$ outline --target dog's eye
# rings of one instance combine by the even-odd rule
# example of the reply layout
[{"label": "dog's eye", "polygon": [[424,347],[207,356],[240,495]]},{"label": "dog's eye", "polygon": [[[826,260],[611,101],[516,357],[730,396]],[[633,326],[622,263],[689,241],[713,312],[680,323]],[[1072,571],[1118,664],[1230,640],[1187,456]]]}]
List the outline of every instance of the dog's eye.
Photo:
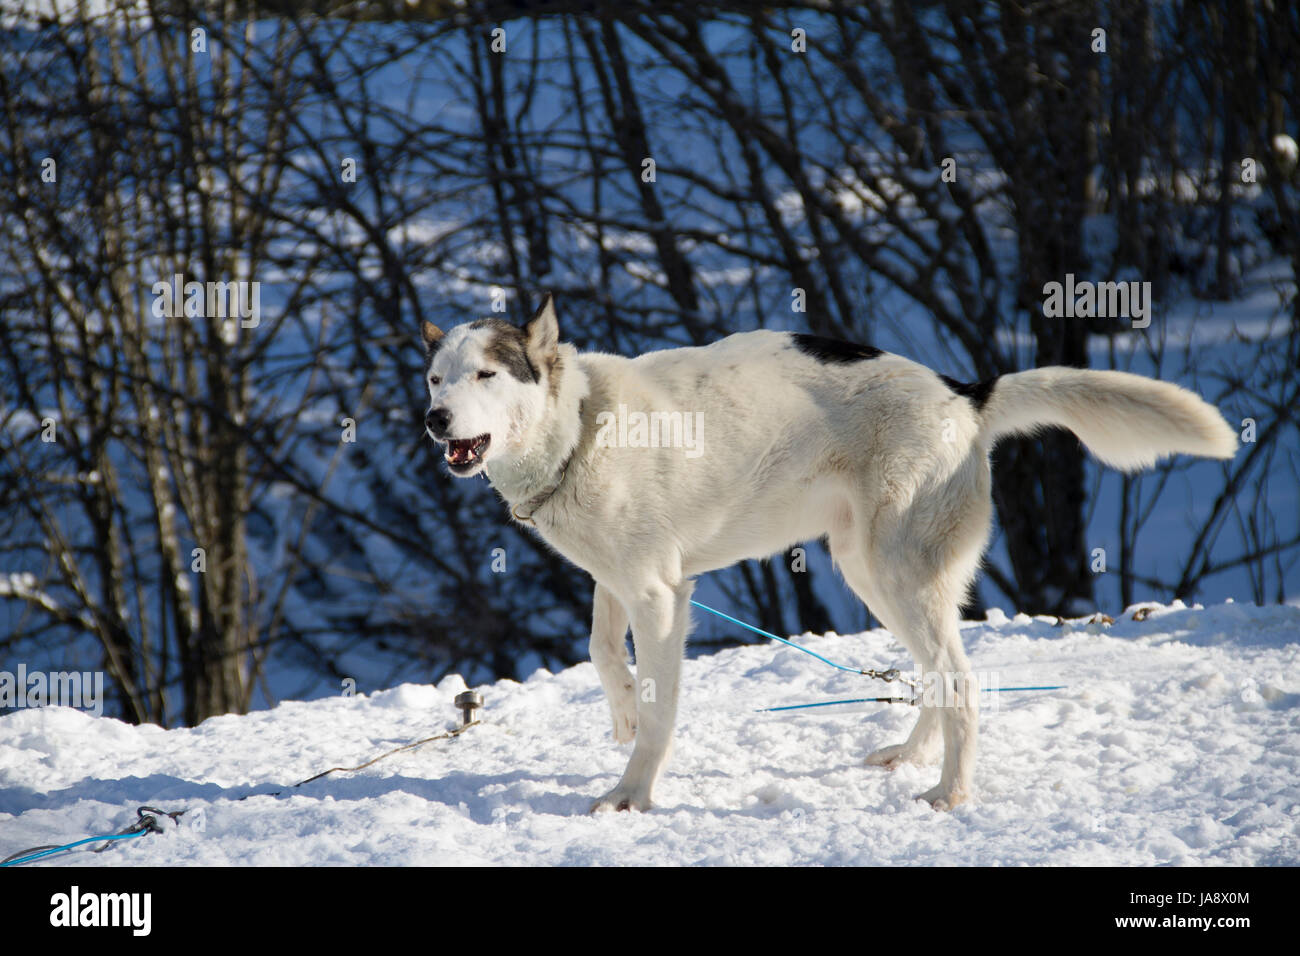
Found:
[{"label": "dog's eye", "polygon": [[477,375],[478,379],[483,380],[492,378],[496,374],[494,371],[484,370],[480,370]]},{"label": "dog's eye", "polygon": [[429,381],[431,385],[439,385],[441,382],[441,378],[437,376],[430,376]]}]

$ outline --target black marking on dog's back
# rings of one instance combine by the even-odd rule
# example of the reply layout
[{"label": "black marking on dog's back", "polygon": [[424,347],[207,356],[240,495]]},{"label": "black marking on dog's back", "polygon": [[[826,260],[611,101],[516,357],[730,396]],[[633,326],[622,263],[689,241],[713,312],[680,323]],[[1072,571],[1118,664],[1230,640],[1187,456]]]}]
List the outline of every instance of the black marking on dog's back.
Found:
[{"label": "black marking on dog's back", "polygon": [[941,380],[956,394],[970,399],[978,411],[982,409],[992,392],[998,377],[974,383],[963,383],[946,376],[940,375]]},{"label": "black marking on dog's back", "polygon": [[844,364],[876,358],[886,353],[877,348],[825,337],[792,332],[791,336],[795,347],[805,354],[823,363]]},{"label": "black marking on dog's back", "polygon": [[492,331],[484,350],[485,356],[502,365],[513,377],[522,382],[537,383],[541,376],[527,356],[527,341],[523,330],[503,320],[492,318],[483,318],[470,323],[470,328],[485,328]]}]

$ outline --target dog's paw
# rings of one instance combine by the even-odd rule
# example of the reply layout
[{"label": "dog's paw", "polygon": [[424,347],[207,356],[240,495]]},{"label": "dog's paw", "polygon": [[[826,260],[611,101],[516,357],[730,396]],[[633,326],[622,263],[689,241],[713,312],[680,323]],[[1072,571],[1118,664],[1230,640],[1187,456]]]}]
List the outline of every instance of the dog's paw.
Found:
[{"label": "dog's paw", "polygon": [[619,786],[594,802],[590,810],[591,815],[611,811],[645,811],[651,809],[653,805],[648,794]]},{"label": "dog's paw", "polygon": [[941,784],[919,795],[915,799],[927,801],[936,811],[948,811],[966,802],[969,798],[969,794],[964,790],[954,787],[945,787]]},{"label": "dog's paw", "polygon": [[931,754],[918,748],[912,748],[905,744],[899,744],[886,747],[871,753],[866,759],[866,764],[870,766],[881,766],[892,771],[905,764],[916,764],[921,765],[929,763],[933,758]]}]

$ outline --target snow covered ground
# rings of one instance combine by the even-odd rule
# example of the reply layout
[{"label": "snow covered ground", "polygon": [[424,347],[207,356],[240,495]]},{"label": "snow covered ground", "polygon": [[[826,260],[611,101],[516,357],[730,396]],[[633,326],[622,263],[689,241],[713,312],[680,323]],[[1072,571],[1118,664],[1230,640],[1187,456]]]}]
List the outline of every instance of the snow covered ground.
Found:
[{"label": "snow covered ground", "polygon": [[[484,687],[485,721],[462,735],[393,756],[360,773],[334,774],[278,797],[268,793],[336,765],[354,765],[402,744],[455,726],[453,698],[465,685],[451,677],[437,687],[408,684],[372,695],[285,703],[269,711],[210,719],[194,729],[137,727],[63,707],[22,710],[0,718],[0,858],[25,847],[117,831],[134,820],[137,804],[202,812],[203,828],[183,827],[125,842],[103,855],[80,848],[37,865],[576,864],[860,864],[1275,865],[1300,863],[1300,607],[1154,607],[1143,621],[1129,614],[1110,625],[991,614],[988,621],[965,625],[963,634],[974,668],[1002,685],[1067,684],[1053,692],[985,694],[976,802],[942,815],[911,798],[937,781],[937,767],[888,771],[863,765],[868,751],[902,739],[916,712],[902,705],[851,706],[789,713],[754,713],[757,708],[842,697],[879,696],[895,687],[840,673],[788,647],[750,646],[686,662],[676,751],[650,814],[587,816],[590,802],[616,782],[629,750],[610,741],[607,709],[592,665]],[[859,666],[911,666],[891,637],[879,631],[805,638],[812,650]]]}]

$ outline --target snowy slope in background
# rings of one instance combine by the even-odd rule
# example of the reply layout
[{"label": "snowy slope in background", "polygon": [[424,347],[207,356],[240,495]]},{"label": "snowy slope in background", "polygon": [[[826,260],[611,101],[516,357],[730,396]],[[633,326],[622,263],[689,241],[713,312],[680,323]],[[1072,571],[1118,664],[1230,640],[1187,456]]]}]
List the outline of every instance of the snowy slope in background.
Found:
[{"label": "snowy slope in background", "polygon": [[[1230,605],[1156,608],[1146,620],[1122,619],[1110,626],[991,614],[987,622],[964,624],[963,635],[974,668],[1005,685],[1063,683],[1065,691],[985,695],[976,802],[942,815],[911,798],[937,781],[937,767],[888,770],[863,766],[867,752],[903,738],[916,713],[904,706],[826,708],[794,715],[753,712],[755,708],[849,696],[877,696],[896,687],[841,673],[787,647],[749,646],[686,662],[676,751],[650,814],[586,816],[591,800],[615,784],[630,748],[611,743],[606,705],[592,665],[486,686],[484,722],[455,739],[432,742],[354,774],[334,774],[279,797],[265,794],[334,766],[359,764],[388,749],[453,727],[458,677],[434,687],[408,684],[368,696],[285,703],[269,711],[215,718],[189,730],[134,726],[64,708],[25,710],[0,718],[0,854],[119,830],[133,821],[137,804],[204,811],[204,829],[178,828],[123,843],[103,855],[74,850],[37,865],[617,864],[1297,864],[1300,851],[1300,607]],[[891,636],[880,631],[805,639],[816,652],[862,666],[911,665]]]}]

